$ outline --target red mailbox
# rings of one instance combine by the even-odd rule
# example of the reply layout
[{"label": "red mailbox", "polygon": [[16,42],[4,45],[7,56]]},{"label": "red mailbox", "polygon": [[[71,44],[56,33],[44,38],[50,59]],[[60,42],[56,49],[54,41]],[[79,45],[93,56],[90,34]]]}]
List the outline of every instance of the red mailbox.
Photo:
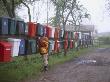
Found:
[{"label": "red mailbox", "polygon": [[1,41],[0,42],[0,62],[7,62],[11,61],[11,50],[12,46],[9,42]]},{"label": "red mailbox", "polygon": [[75,40],[79,39],[78,38],[78,34],[79,33],[75,32]]},{"label": "red mailbox", "polygon": [[65,31],[64,37],[67,41],[68,37],[68,31]]},{"label": "red mailbox", "polygon": [[57,28],[55,28],[54,37],[55,40],[58,40],[59,38],[59,33]]},{"label": "red mailbox", "polygon": [[70,40],[70,49],[74,48],[73,47],[73,40]]},{"label": "red mailbox", "polygon": [[64,49],[66,50],[68,47],[68,40],[64,40]]},{"label": "red mailbox", "polygon": [[49,39],[51,37],[52,33],[52,29],[50,27],[46,26],[46,35]]},{"label": "red mailbox", "polygon": [[59,52],[58,42],[59,41],[55,40],[54,48],[54,52]]},{"label": "red mailbox", "polygon": [[31,22],[29,22],[28,25],[28,33],[29,37],[35,37],[36,35],[36,24],[35,24]]}]

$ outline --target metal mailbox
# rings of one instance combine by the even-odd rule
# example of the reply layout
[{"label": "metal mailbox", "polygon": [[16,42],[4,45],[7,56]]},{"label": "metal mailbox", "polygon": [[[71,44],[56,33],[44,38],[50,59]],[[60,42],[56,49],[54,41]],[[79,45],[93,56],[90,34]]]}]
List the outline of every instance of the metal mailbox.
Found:
[{"label": "metal mailbox", "polygon": [[2,35],[8,34],[8,18],[2,17],[0,17],[0,34],[4,34]]},{"label": "metal mailbox", "polygon": [[8,42],[6,42],[0,41],[0,62],[10,62],[11,60],[11,51],[12,45]]}]

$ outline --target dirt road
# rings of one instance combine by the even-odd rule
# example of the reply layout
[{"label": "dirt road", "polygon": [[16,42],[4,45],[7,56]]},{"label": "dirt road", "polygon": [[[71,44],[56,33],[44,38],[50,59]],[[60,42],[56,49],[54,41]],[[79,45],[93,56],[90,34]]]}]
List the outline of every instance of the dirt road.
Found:
[{"label": "dirt road", "polygon": [[71,61],[69,61],[61,65],[56,66],[55,68],[51,70],[46,73],[45,73],[38,79],[32,79],[25,82],[110,82],[110,48],[99,48],[93,51]]}]

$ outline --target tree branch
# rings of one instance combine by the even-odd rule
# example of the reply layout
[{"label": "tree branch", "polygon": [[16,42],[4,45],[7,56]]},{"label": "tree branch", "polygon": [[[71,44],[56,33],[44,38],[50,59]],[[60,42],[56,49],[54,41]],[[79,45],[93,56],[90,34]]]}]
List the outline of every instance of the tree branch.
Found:
[{"label": "tree branch", "polygon": [[24,2],[21,0],[21,2],[24,6],[25,4],[25,8],[26,6],[28,10],[29,22],[31,22],[31,15],[29,6]]},{"label": "tree branch", "polygon": [[69,16],[74,8],[75,6],[76,0],[73,0],[71,4],[72,6],[69,12],[66,17],[65,21],[64,22],[65,25],[67,21]]},{"label": "tree branch", "polygon": [[15,4],[14,0],[10,0],[12,1],[12,9],[13,17],[15,17]]}]

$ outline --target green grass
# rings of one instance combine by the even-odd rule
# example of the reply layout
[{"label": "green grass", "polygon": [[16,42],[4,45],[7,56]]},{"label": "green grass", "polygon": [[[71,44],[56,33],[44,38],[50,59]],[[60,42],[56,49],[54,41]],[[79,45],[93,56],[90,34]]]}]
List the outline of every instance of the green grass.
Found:
[{"label": "green grass", "polygon": [[22,58],[24,57],[19,57],[15,58],[14,57],[15,61],[8,63],[1,63],[0,66],[0,82],[16,82],[25,78],[27,78],[31,76],[37,74],[35,73],[40,73],[41,65],[42,65],[41,58],[39,56],[35,55],[31,56],[29,56],[28,59],[28,61],[26,61]]},{"label": "green grass", "polygon": [[[22,57],[16,57],[15,56],[14,61],[7,63],[0,63],[0,82],[21,82],[19,81],[27,78],[29,79],[30,78],[34,78],[34,76],[38,77],[41,73],[41,69],[43,64],[41,56],[38,54],[33,54],[35,55],[29,55],[28,58],[27,62],[26,60],[23,60],[25,59],[21,56]],[[91,50],[91,48],[86,49],[88,48],[84,49],[80,49],[82,50],[76,52],[75,50],[70,50],[67,54],[67,56],[64,56],[63,53],[61,53],[55,54],[49,57],[49,68],[53,67],[54,65],[64,63],[64,62],[72,59],[79,56],[80,55],[87,52]]]},{"label": "green grass", "polygon": [[108,44],[100,44],[100,46],[98,47],[103,48],[110,48],[110,44],[106,45]]}]

